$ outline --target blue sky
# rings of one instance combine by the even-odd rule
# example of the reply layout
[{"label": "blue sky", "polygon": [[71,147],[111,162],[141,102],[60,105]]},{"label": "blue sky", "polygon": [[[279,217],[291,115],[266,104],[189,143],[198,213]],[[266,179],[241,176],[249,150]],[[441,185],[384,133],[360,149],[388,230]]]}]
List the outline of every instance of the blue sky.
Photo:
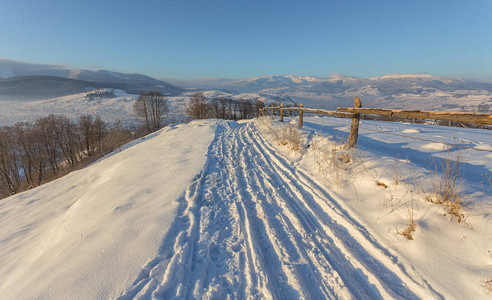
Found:
[{"label": "blue sky", "polygon": [[124,72],[137,72],[160,78],[194,78],[213,77],[236,78],[272,74],[326,76],[333,73],[362,77],[377,76],[390,73],[414,73],[421,72],[438,75],[492,80],[492,0],[360,1],[305,1],[175,0],[120,0],[50,1],[0,0],[0,57],[38,63],[63,64],[72,67],[97,69],[101,68]]}]

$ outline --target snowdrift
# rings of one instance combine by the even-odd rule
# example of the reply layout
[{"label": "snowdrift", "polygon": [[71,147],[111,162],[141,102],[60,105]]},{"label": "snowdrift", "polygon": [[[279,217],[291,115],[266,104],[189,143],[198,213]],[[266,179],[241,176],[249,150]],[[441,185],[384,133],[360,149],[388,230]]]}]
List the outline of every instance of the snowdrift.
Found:
[{"label": "snowdrift", "polygon": [[131,147],[103,159],[84,169],[72,173],[62,178],[40,187],[5,199],[0,202],[0,299],[34,298],[85,299],[113,298],[131,284],[142,267],[157,251],[175,215],[176,201],[204,165],[207,148],[214,136],[215,121],[204,121],[166,128],[137,142]]}]

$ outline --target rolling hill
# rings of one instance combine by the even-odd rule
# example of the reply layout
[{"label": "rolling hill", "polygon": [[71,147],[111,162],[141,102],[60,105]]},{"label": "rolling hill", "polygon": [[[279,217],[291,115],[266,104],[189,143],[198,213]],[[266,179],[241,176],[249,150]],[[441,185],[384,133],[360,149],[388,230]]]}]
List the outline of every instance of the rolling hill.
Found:
[{"label": "rolling hill", "polygon": [[0,99],[5,100],[39,100],[79,93],[93,89],[106,88],[120,89],[132,94],[139,94],[143,92],[154,91],[158,91],[166,95],[177,95],[185,91],[182,88],[148,76],[140,74],[127,74],[104,70],[89,70],[64,68],[63,66],[26,63],[7,59],[0,59]]}]

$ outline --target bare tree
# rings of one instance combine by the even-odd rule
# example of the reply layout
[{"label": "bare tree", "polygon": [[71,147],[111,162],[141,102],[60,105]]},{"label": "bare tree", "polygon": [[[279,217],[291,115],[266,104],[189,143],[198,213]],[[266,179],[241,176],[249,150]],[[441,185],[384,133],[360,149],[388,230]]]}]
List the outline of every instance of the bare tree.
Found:
[{"label": "bare tree", "polygon": [[77,131],[77,127],[75,123],[66,117],[62,115],[52,115],[50,120],[53,132],[53,138],[64,157],[67,163],[72,167],[81,160],[81,153],[83,148],[80,137]]},{"label": "bare tree", "polygon": [[210,110],[210,116],[214,118],[221,118],[221,113],[219,99],[217,98],[213,98],[210,102],[210,106],[209,104]]},{"label": "bare tree", "polygon": [[40,134],[39,130],[34,125],[27,123],[18,123],[13,127],[13,131],[17,144],[17,151],[20,156],[20,162],[24,175],[26,181],[30,189],[31,188],[40,185],[43,179],[43,175],[45,166],[46,156],[41,143]]},{"label": "bare tree", "polygon": [[148,133],[155,131],[160,129],[162,125],[162,118],[165,113],[168,112],[168,107],[166,99],[161,93],[153,91],[141,94],[137,100],[134,105],[134,111],[140,119],[141,118],[145,122],[145,126]]},{"label": "bare tree", "polygon": [[84,147],[87,155],[90,156],[97,152],[99,154],[102,150],[102,143],[105,136],[105,131],[106,125],[98,115],[95,119],[90,115],[82,115],[79,119],[79,130],[82,137]]},{"label": "bare tree", "polygon": [[106,130],[107,126],[105,122],[102,120],[100,116],[97,116],[94,121],[92,126],[93,130],[93,140],[97,153],[101,153],[103,149],[103,142],[106,136]]},{"label": "bare tree", "polygon": [[123,128],[122,123],[121,125],[121,120],[118,120],[117,122],[112,125],[109,129],[108,138],[105,140],[107,145],[106,146],[112,148],[110,149],[115,149],[117,148],[120,152],[121,150],[121,146],[126,142],[132,140],[134,136],[134,132],[131,132],[130,130]]},{"label": "bare tree", "polygon": [[15,139],[13,134],[13,130],[9,127],[0,128],[0,181],[4,189],[3,194],[10,195],[14,194],[20,191],[21,185],[21,179],[19,167],[17,163],[19,159],[16,149],[15,144]]},{"label": "bare tree", "polygon": [[259,114],[259,110],[264,108],[265,106],[264,102],[257,100],[255,100],[255,114],[257,115]]},{"label": "bare tree", "polygon": [[36,121],[35,125],[38,130],[40,137],[40,141],[41,145],[44,150],[46,157],[54,175],[57,175],[58,171],[58,164],[59,150],[57,146],[56,137],[56,115],[49,115],[51,116],[41,118]]},{"label": "bare tree", "polygon": [[204,119],[209,117],[209,114],[210,108],[204,95],[202,92],[198,92],[193,95],[192,96],[188,103],[187,108],[187,113],[194,119]]},{"label": "bare tree", "polygon": [[94,123],[92,115],[82,115],[79,119],[79,129],[82,136],[85,150],[87,155],[90,156],[93,154],[95,146],[94,144],[94,140],[93,123]]}]

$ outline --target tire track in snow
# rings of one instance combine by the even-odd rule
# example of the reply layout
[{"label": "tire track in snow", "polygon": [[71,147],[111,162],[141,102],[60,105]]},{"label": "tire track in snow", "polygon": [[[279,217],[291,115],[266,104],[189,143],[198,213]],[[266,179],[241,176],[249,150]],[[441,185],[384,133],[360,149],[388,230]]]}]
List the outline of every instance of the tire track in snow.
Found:
[{"label": "tire track in snow", "polygon": [[[356,265],[364,270],[378,286],[378,290],[387,290],[392,297],[413,298],[435,298],[442,299],[443,297],[428,284],[426,280],[413,270],[411,266],[406,268],[403,263],[399,262],[397,257],[391,254],[386,248],[379,244],[373,236],[357,221],[341,207],[337,200],[301,170],[291,166],[289,162],[277,153],[263,138],[256,129],[248,131],[249,138],[259,152],[263,154],[266,163],[270,164],[271,168],[277,171],[287,190],[295,193],[294,198],[304,203],[304,207],[310,212],[312,220],[319,221],[323,228],[333,242],[340,247],[340,252],[347,254]],[[416,296],[413,291],[417,292]]]},{"label": "tire track in snow", "polygon": [[262,138],[251,123],[219,122],[215,138],[209,147],[207,160],[203,169],[179,200],[177,215],[159,250],[158,255],[146,264],[131,286],[118,299],[221,298],[259,299],[268,298],[279,299],[362,298],[366,299],[397,298],[440,297],[421,279],[414,280],[388,251],[378,244],[364,228],[341,209],[332,197],[305,174],[297,170],[275,152]]}]

